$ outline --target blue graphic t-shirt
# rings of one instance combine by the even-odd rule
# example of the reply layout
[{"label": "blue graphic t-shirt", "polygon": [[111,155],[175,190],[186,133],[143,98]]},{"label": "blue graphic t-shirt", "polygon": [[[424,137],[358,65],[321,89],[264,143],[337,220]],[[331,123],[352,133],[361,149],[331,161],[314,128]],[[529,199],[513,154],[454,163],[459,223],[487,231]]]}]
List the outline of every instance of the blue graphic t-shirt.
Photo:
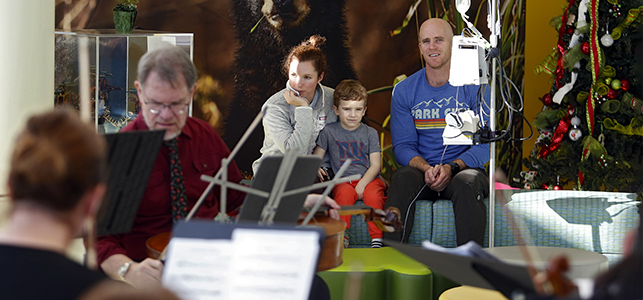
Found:
[{"label": "blue graphic t-shirt", "polygon": [[360,124],[360,126],[352,131],[344,129],[339,122],[326,125],[319,135],[316,144],[327,152],[333,172],[336,173],[339,169],[348,159],[352,160],[351,164],[342,176],[349,176],[355,174],[364,175],[370,166],[370,153],[381,152],[378,136],[376,130],[364,124]]},{"label": "blue graphic t-shirt", "polygon": [[[484,122],[488,119],[486,115],[479,115],[480,106],[475,103],[480,86],[470,85],[455,87],[447,83],[440,87],[433,87],[428,84],[424,68],[394,86],[391,104],[391,133],[394,153],[398,163],[406,166],[414,156],[420,156],[432,165],[439,164],[444,148],[442,134],[446,125],[445,120],[446,114],[463,109],[469,109],[475,112]],[[442,163],[446,163],[459,158],[463,160],[468,167],[477,168],[483,168],[485,163],[489,161],[489,144],[471,146],[463,145],[448,145]],[[487,88],[484,99],[488,102],[490,98]]]}]

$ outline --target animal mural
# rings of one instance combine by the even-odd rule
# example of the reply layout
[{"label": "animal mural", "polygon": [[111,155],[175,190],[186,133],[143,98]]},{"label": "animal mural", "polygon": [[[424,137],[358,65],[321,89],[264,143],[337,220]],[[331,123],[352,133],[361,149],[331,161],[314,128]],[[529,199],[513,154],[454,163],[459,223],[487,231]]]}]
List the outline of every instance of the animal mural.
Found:
[{"label": "animal mural", "polygon": [[[233,100],[230,104],[224,129],[224,139],[231,149],[235,146],[260,110],[264,102],[272,95],[285,87],[287,78],[282,69],[282,63],[290,49],[316,33],[328,39],[323,47],[327,57],[329,67],[321,84],[334,88],[342,79],[357,77],[351,63],[345,15],[345,0],[233,0],[232,4],[235,34],[239,45],[236,52],[233,71],[235,76],[235,91]],[[263,141],[263,129],[261,124],[252,134],[235,158],[240,170],[250,173],[252,162],[260,156],[260,151]]]}]

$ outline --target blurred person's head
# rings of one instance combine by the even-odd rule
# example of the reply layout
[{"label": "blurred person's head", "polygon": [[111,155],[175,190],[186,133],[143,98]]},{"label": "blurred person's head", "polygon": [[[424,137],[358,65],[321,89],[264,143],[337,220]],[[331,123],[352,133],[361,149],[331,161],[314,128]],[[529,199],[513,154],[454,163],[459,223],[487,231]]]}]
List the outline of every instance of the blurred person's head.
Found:
[{"label": "blurred person's head", "polygon": [[104,138],[98,135],[90,125],[80,120],[77,112],[69,110],[56,110],[29,117],[23,130],[18,134],[11,158],[8,185],[14,207],[33,207],[50,212],[64,220],[68,220],[69,214],[77,210],[82,201],[91,193],[92,197],[81,210],[81,214],[76,222],[82,222],[87,215],[95,214],[105,189],[104,184],[106,180],[106,144]]}]

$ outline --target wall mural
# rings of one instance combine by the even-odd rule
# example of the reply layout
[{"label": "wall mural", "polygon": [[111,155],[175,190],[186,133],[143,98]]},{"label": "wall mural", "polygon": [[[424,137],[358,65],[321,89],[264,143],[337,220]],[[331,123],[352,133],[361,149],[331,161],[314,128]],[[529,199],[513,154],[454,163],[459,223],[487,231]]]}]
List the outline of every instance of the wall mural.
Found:
[{"label": "wall mural", "polygon": [[[267,98],[285,86],[286,78],[281,71],[281,61],[291,47],[312,34],[320,34],[327,38],[326,48],[330,69],[322,84],[333,87],[344,78],[358,78],[368,90],[379,92],[370,94],[367,121],[372,128],[386,132],[381,126],[389,113],[390,93],[394,79],[401,74],[410,75],[424,66],[417,47],[417,29],[422,21],[429,17],[440,17],[448,19],[458,31],[464,26],[455,9],[454,1],[426,0],[422,1],[334,0],[141,0],[138,6],[136,29],[194,33],[194,61],[199,73],[199,82],[193,115],[209,122],[226,140],[231,149]],[[73,29],[89,28],[94,29],[113,28],[112,11],[114,0],[72,0],[70,4],[56,0],[56,28],[67,26]],[[502,6],[503,16],[512,16],[507,33],[518,35],[524,31],[524,0],[504,0]],[[259,129],[236,159],[241,169],[249,173],[251,162],[260,156],[258,151],[263,139],[263,130]],[[470,20],[474,20],[484,35],[488,36],[486,25],[487,1],[474,0],[468,13]],[[519,44],[510,55],[520,54],[522,50]],[[385,144],[390,142],[390,136],[385,136]],[[522,68],[517,76],[522,80]]]},{"label": "wall mural", "polygon": [[[235,145],[244,133],[268,97],[284,88],[287,77],[282,70],[282,62],[292,48],[312,35],[317,34],[326,37],[325,51],[329,66],[322,83],[327,86],[334,87],[342,80],[348,78],[357,78],[351,63],[344,10],[345,0],[298,0],[290,1],[268,0],[244,0],[234,1],[233,9],[234,28],[239,45],[235,52],[234,70],[235,74],[235,90],[233,100],[229,107],[228,118],[224,127],[224,139],[228,145]],[[263,143],[263,128],[259,126],[239,153],[238,166],[244,170],[249,169]],[[251,158],[249,162],[245,157]]]}]

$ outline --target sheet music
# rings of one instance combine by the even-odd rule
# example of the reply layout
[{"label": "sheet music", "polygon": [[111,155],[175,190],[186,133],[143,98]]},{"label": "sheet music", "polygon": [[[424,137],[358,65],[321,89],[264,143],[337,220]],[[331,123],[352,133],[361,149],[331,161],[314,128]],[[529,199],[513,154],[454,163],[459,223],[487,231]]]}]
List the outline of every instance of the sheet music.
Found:
[{"label": "sheet music", "polygon": [[171,238],[168,248],[168,259],[165,265],[162,279],[164,286],[173,291],[182,299],[217,300],[222,300],[226,299],[224,290],[230,279],[228,275],[231,265],[233,251],[233,241],[226,239],[212,239],[178,238]]},{"label": "sheet music", "polygon": [[233,232],[231,239],[213,239],[173,238],[168,247],[168,258],[166,262],[163,277],[163,284],[183,299],[188,300],[282,299],[308,299],[320,249],[318,233],[306,231],[237,228]]},{"label": "sheet music", "polygon": [[442,252],[455,255],[485,259],[491,261],[500,261],[498,258],[484,251],[482,247],[475,242],[474,241],[470,241],[465,244],[459,246],[454,248],[446,248],[439,245],[433,243],[427,240],[422,242],[422,247],[429,250]]}]

